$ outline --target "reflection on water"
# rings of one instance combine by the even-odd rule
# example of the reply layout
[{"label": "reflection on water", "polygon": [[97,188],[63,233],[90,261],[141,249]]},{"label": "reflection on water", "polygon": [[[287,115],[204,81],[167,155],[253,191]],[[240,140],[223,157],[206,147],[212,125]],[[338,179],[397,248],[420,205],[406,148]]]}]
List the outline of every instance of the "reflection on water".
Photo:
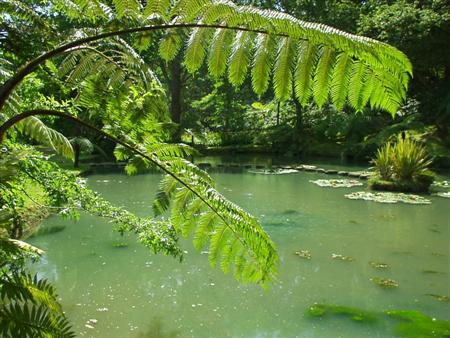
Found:
[{"label": "reflection on water", "polygon": [[[429,295],[449,296],[449,245],[450,211],[448,199],[431,197],[432,205],[389,205],[344,199],[343,195],[366,187],[331,189],[318,187],[308,181],[326,177],[322,174],[301,172],[288,175],[214,174],[220,191],[258,217],[277,245],[281,261],[279,281],[267,290],[251,285],[240,285],[230,276],[210,268],[206,255],[195,252],[190,242],[182,242],[186,254],[183,263],[169,257],[154,255],[129,237],[120,238],[105,221],[84,214],[77,224],[54,216],[46,221],[45,226],[66,225],[63,231],[34,238],[33,243],[48,252],[36,269],[55,282],[66,311],[80,336],[93,337],[381,337],[392,337],[382,328],[333,318],[329,320],[313,319],[305,313],[313,303],[335,304],[375,311],[394,309],[416,310],[438,319],[449,320],[450,303]],[[141,215],[148,215],[159,176],[154,174],[131,177],[115,174],[90,176],[89,184],[113,202],[125,206]],[[396,280],[397,288],[382,288],[371,280]],[[303,258],[295,252],[309,252],[310,259]]]}]

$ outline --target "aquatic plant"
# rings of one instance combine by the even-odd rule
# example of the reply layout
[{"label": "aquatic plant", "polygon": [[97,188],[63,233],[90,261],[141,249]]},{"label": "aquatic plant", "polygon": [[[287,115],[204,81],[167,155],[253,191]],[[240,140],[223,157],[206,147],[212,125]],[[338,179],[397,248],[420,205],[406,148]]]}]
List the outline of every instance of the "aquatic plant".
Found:
[{"label": "aquatic plant", "polygon": [[310,180],[309,182],[313,183],[321,187],[331,187],[335,188],[346,187],[363,186],[363,183],[357,180],[347,179],[320,179],[318,180]]},{"label": "aquatic plant", "polygon": [[311,259],[311,255],[310,251],[306,250],[298,250],[300,251],[296,251],[294,254],[302,258],[308,259],[309,260]]},{"label": "aquatic plant", "polygon": [[342,254],[335,254],[334,252],[331,256],[332,259],[336,260],[349,261],[349,262],[354,261],[354,258],[350,256],[340,255]]},{"label": "aquatic plant", "polygon": [[362,191],[360,192],[353,192],[344,196],[349,199],[360,200],[372,201],[380,203],[397,203],[399,202],[409,204],[431,204],[431,201],[423,197],[417,195],[400,193],[383,192],[379,192],[375,193],[371,192]]},{"label": "aquatic plant", "polygon": [[314,304],[306,310],[307,317],[316,318],[338,317],[352,320],[352,321],[379,327],[382,331],[386,329],[394,334],[407,338],[427,338],[434,337],[439,338],[450,337],[450,321],[440,320],[427,316],[421,312],[409,310],[391,310],[378,312],[365,310],[357,308],[337,305],[319,304]]},{"label": "aquatic plant", "polygon": [[373,312],[362,310],[357,308],[335,305],[318,304],[314,304],[308,308],[307,313],[309,316],[316,317],[320,317],[337,315],[351,319],[352,321],[369,323],[373,323],[377,321],[377,315]]},{"label": "aquatic plant", "polygon": [[428,168],[432,162],[428,155],[424,146],[416,142],[409,137],[399,135],[395,142],[390,142],[378,150],[375,159],[371,160],[374,165],[377,175],[371,179],[369,183],[372,188],[378,190],[405,191],[427,191],[434,180],[434,174]]},{"label": "aquatic plant", "polygon": [[374,283],[383,288],[396,288],[400,285],[399,284],[397,281],[391,279],[385,278],[376,277],[372,277],[371,279],[370,277],[370,281],[374,282]]},{"label": "aquatic plant", "polygon": [[377,262],[371,261],[370,263],[369,261],[370,266],[374,267],[372,268],[381,269],[386,269],[388,268],[388,264],[384,263]]}]

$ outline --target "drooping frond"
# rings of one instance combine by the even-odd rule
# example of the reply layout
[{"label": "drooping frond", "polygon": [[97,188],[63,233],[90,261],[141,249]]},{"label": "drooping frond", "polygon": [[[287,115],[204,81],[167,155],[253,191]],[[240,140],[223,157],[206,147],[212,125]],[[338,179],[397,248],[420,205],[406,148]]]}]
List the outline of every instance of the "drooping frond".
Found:
[{"label": "drooping frond", "polygon": [[312,91],[313,75],[313,70],[316,64],[318,55],[318,51],[316,46],[312,44],[305,41],[301,41],[299,46],[298,57],[297,65],[295,73],[295,92],[296,96],[300,103],[305,104],[308,100],[311,95]]},{"label": "drooping frond", "polygon": [[253,60],[252,71],[252,85],[253,89],[256,93],[260,95],[264,93],[268,89],[270,78],[270,73],[274,56],[275,49],[273,48],[274,44],[273,37],[269,35],[265,34],[258,34],[255,45],[255,55]]},{"label": "drooping frond", "polygon": [[47,126],[38,118],[34,116],[30,116],[20,122],[16,125],[19,130],[30,137],[34,140],[42,144],[50,147],[59,154],[64,156],[72,160],[74,155],[72,146],[70,142],[64,135],[53,129]]},{"label": "drooping frond", "polygon": [[157,216],[166,211],[170,212],[172,226],[185,237],[193,236],[194,245],[198,250],[205,249],[209,252],[209,261],[214,267],[218,262],[225,273],[232,267],[236,278],[244,282],[253,282],[265,284],[273,279],[276,273],[278,259],[274,244],[255,218],[233,203],[228,200],[215,189],[214,183],[207,173],[185,160],[178,158],[167,158],[161,161],[149,154],[159,166],[176,175],[167,174],[161,182],[154,204],[154,210]]},{"label": "drooping frond", "polygon": [[138,16],[139,15],[141,6],[139,1],[137,0],[112,0],[113,4],[114,4],[115,10],[118,19],[119,18],[120,19],[124,17],[131,17],[133,18]]},{"label": "drooping frond", "polygon": [[[371,105],[395,114],[405,95],[409,78],[412,73],[411,64],[405,55],[395,48],[386,44],[369,38],[353,35],[322,24],[310,23],[295,18],[287,14],[269,10],[264,10],[248,6],[240,6],[225,0],[181,0],[171,9],[171,15],[176,18],[177,23],[195,23],[201,25],[216,25],[246,31],[236,34],[237,39],[247,35],[250,31],[258,33],[255,52],[247,58],[239,58],[240,62],[233,63],[232,78],[236,78],[236,83],[242,82],[249,65],[252,65],[252,81],[255,92],[259,94],[265,90],[269,79],[268,74],[274,74],[274,87],[277,98],[285,100],[289,98],[291,90],[287,90],[291,81],[289,68],[295,69],[295,96],[305,105],[313,92],[313,100],[320,106],[324,104],[330,96],[340,108],[348,100],[350,91],[345,91],[345,87],[336,85],[341,77],[348,78],[357,77],[352,83],[360,79],[357,72],[348,72],[348,63],[362,64],[369,70],[374,73],[382,88],[368,94],[370,87],[366,89],[366,93],[352,93],[352,95],[370,96]],[[208,37],[199,31],[211,28],[193,28],[184,60],[190,73],[197,70],[204,60],[204,50]],[[261,35],[270,35],[274,40],[278,40],[277,62],[272,63],[266,39]],[[254,38],[247,41],[234,39],[233,51],[249,51],[254,44]],[[223,64],[219,63],[209,67],[211,73],[215,78],[222,74]],[[288,62],[295,53],[297,44],[299,44],[298,57]],[[337,55],[341,61],[336,69],[334,66]],[[288,76],[281,82],[281,75]],[[364,86],[360,86],[358,90],[363,90]],[[212,61],[208,57],[208,65]],[[360,103],[368,100],[360,99]],[[213,39],[217,39],[216,32]]]},{"label": "drooping frond", "polygon": [[274,71],[274,76],[273,80],[274,84],[275,95],[278,100],[283,101],[287,100],[291,96],[292,82],[292,68],[294,48],[294,41],[287,37],[285,37],[280,40],[278,50],[277,57],[275,62]]},{"label": "drooping frond", "polygon": [[185,65],[187,70],[191,73],[195,73],[201,66],[205,58],[206,54],[206,40],[211,31],[204,29],[193,29],[188,40],[186,48],[185,57]]},{"label": "drooping frond", "polygon": [[320,108],[328,100],[329,85],[332,73],[333,58],[334,52],[330,47],[324,46],[321,51],[319,61],[318,61],[314,76],[313,94],[315,101]]},{"label": "drooping frond", "polygon": [[33,337],[37,336],[58,337],[76,337],[57,300],[57,296],[53,287],[47,280],[38,278],[37,275],[32,276],[19,270],[18,272],[8,273],[3,272],[0,276],[0,335],[3,337]]},{"label": "drooping frond", "polygon": [[174,59],[179,51],[182,45],[182,40],[180,35],[175,32],[171,32],[169,31],[161,41],[160,44],[159,48],[159,52],[162,58],[166,61],[170,61]]},{"label": "drooping frond", "polygon": [[208,69],[210,74],[216,79],[223,75],[226,69],[229,49],[230,37],[230,31],[225,29],[218,29],[214,34],[209,48],[208,61]]},{"label": "drooping frond", "polygon": [[336,57],[336,61],[333,70],[331,85],[331,90],[330,92],[333,103],[338,110],[342,110],[346,100],[348,89],[350,74],[352,67],[352,61],[348,55],[349,54],[341,53]]},{"label": "drooping frond", "polygon": [[359,62],[355,62],[352,67],[350,79],[349,84],[349,92],[348,96],[350,104],[358,111],[362,109],[364,105],[362,94],[362,89],[364,86],[364,82],[366,79],[367,73],[367,67],[363,63]]},{"label": "drooping frond", "polygon": [[231,84],[235,86],[240,86],[243,82],[247,73],[247,70],[250,63],[250,54],[252,47],[253,34],[249,32],[241,31],[236,33],[231,50],[229,61],[229,65],[228,78]]}]

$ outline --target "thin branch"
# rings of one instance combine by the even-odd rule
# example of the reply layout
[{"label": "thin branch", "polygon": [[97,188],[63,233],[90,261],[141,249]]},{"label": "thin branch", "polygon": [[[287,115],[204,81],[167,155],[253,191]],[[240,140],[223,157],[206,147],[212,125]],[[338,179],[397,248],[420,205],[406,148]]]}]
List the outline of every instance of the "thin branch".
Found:
[{"label": "thin branch", "polygon": [[196,196],[210,209],[218,215],[218,216],[227,226],[239,240],[245,248],[243,240],[236,231],[236,230],[231,227],[223,215],[219,211],[219,210],[212,205],[199,193],[186,182],[159,162],[158,160],[146,154],[135,147],[134,147],[114,136],[76,117],[66,113],[58,111],[43,109],[38,109],[36,110],[30,110],[14,116],[0,126],[0,145],[6,132],[6,131],[20,121],[28,117],[37,115],[56,116],[64,118],[72,121],[94,131],[103,136],[120,145],[144,158],[160,169],[160,170],[174,178],[178,182],[184,186]]}]

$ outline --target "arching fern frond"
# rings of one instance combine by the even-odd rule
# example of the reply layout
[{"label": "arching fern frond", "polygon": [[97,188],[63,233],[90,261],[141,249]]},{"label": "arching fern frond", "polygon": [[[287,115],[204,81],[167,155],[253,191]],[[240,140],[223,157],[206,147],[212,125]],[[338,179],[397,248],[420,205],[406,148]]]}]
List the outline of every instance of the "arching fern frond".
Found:
[{"label": "arching fern frond", "polygon": [[[214,184],[207,173],[190,164],[186,166],[188,162],[184,162],[175,159],[158,163],[165,167],[176,174],[185,184],[181,184],[174,176],[166,175],[160,185],[154,204],[154,210],[157,216],[166,211],[170,211],[172,224],[176,230],[186,237],[192,235],[195,248],[199,250],[206,249],[209,253],[208,257],[213,267],[219,262],[223,271],[228,272],[230,266],[234,267],[235,278],[244,282],[255,282],[263,285],[271,281],[276,275],[278,259],[274,244],[263,230],[255,218],[233,203],[228,200],[214,188]],[[237,260],[239,264],[235,264]]]},{"label": "arching fern frond", "polygon": [[327,100],[328,98],[329,89],[329,85],[332,73],[332,69],[334,58],[333,59],[334,53],[333,49],[327,46],[323,46],[320,55],[319,61],[318,61],[314,76],[313,93],[314,99],[320,109]]},{"label": "arching fern frond", "polygon": [[230,47],[231,35],[229,30],[223,29],[218,29],[214,34],[209,48],[208,61],[208,69],[213,78],[217,79],[224,74],[227,64],[228,54]]},{"label": "arching fern frond", "polygon": [[61,155],[65,156],[66,158],[73,159],[74,154],[72,146],[70,142],[64,135],[53,129],[47,126],[38,118],[34,116],[30,116],[20,122],[16,125],[19,131],[31,137],[34,140],[42,144],[50,147],[56,152]]},{"label": "arching fern frond", "polygon": [[292,88],[292,68],[294,53],[294,41],[287,37],[280,39],[277,56],[275,63],[274,70],[274,76],[273,80],[274,84],[275,95],[278,100],[283,101],[287,100],[290,97]]},{"label": "arching fern frond", "polygon": [[252,47],[253,34],[249,32],[241,31],[236,33],[232,46],[230,55],[229,62],[228,78],[231,84],[235,86],[240,86],[243,82],[247,73],[247,70],[250,63],[250,55]]},{"label": "arching fern frond", "polygon": [[258,34],[255,45],[255,55],[253,60],[252,69],[252,85],[253,89],[256,93],[260,95],[266,92],[268,88],[270,79],[270,73],[274,56],[275,49],[273,48],[274,44],[273,37],[269,35],[263,34]]}]

